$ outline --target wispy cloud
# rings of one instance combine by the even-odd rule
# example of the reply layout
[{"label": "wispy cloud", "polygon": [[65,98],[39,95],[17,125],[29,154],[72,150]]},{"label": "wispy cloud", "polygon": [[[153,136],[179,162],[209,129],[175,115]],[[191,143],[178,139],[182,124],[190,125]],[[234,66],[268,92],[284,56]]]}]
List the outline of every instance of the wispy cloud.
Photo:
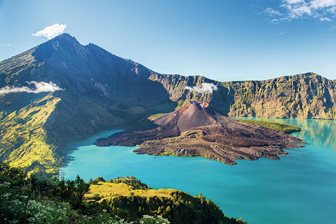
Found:
[{"label": "wispy cloud", "polygon": [[272,22],[280,22],[285,20],[290,21],[295,19],[308,18],[314,18],[319,20],[322,22],[328,22],[334,20],[336,16],[336,0],[282,0],[277,7],[273,8],[265,8],[265,12],[270,18]]},{"label": "wispy cloud", "polygon": [[270,16],[273,17],[277,16],[281,16],[283,14],[281,12],[272,8],[269,7],[265,9],[264,12]]},{"label": "wispy cloud", "polygon": [[333,20],[327,17],[320,17],[320,19],[319,17],[320,21],[325,22],[329,22]]},{"label": "wispy cloud", "polygon": [[63,33],[64,33],[65,29],[67,25],[65,24],[55,24],[48,26],[40,30],[33,34],[31,35],[38,37],[43,37],[49,39],[51,39]]},{"label": "wispy cloud", "polygon": [[218,88],[215,84],[211,83],[203,83],[199,86],[195,86],[191,87],[190,86],[186,86],[184,89],[188,91],[192,91],[192,92],[194,91],[198,93],[213,93],[213,91],[217,91],[218,89]]},{"label": "wispy cloud", "polygon": [[46,92],[52,92],[64,90],[56,85],[55,83],[51,82],[41,82],[32,81],[26,83],[30,86],[19,86],[21,87],[6,86],[2,88],[0,88],[0,95],[4,95],[12,93],[34,93],[34,94]]}]

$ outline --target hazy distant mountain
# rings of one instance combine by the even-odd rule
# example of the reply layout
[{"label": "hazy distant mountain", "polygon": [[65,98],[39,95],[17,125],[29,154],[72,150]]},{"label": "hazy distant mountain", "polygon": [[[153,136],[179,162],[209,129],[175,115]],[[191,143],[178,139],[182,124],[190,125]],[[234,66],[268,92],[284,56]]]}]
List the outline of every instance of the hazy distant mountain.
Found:
[{"label": "hazy distant mountain", "polygon": [[[334,119],[336,114],[335,103],[335,82],[314,74],[307,74],[262,81],[228,82],[221,83],[198,76],[163,75],[155,72],[135,62],[118,57],[93,44],[83,46],[73,37],[68,34],[63,34],[36,47],[6,60],[0,62],[0,159],[9,161],[13,166],[27,167],[36,171],[56,172],[66,152],[60,150],[70,141],[80,139],[102,130],[110,128],[143,128],[153,124],[146,119],[150,114],[172,111],[176,107],[192,100],[199,100],[208,103],[221,114],[232,116],[251,116],[317,118]],[[210,91],[203,91],[199,86],[203,83],[213,83]]]}]

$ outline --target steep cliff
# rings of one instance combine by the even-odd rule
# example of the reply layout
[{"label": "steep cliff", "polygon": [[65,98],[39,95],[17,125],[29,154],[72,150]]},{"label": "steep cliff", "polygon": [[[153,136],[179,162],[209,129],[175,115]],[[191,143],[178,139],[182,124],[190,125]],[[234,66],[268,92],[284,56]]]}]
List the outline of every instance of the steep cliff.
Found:
[{"label": "steep cliff", "polygon": [[[199,100],[210,104],[219,111],[225,115],[234,117],[239,116],[262,117],[291,118],[305,118],[336,119],[336,95],[335,80],[329,80],[313,73],[307,73],[293,76],[286,76],[268,80],[260,81],[249,81],[221,82],[210,80],[204,77],[198,76],[191,76],[187,77],[176,75],[165,75],[155,74],[151,75],[150,79],[160,82],[169,93],[171,100],[181,104],[191,100]],[[210,93],[200,93],[196,91],[187,91],[186,86],[197,86],[205,82],[215,84],[219,89]]]}]

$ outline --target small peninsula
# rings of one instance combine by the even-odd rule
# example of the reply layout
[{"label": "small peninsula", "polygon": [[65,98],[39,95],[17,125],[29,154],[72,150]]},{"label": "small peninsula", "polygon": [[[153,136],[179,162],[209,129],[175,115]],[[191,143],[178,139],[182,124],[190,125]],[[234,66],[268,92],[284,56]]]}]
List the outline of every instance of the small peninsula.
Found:
[{"label": "small peninsula", "polygon": [[283,132],[244,122],[240,122],[228,117],[224,116],[217,112],[206,103],[192,101],[174,112],[168,113],[154,119],[155,124],[159,127],[152,129],[141,131],[126,131],[115,134],[105,139],[97,139],[96,146],[120,145],[123,146],[133,146],[137,145],[140,147],[134,151],[139,154],[162,155],[187,156],[199,156],[219,161],[228,164],[236,164],[237,159],[254,160],[260,158],[279,159],[279,155],[288,155],[283,149],[302,146],[302,141]]}]

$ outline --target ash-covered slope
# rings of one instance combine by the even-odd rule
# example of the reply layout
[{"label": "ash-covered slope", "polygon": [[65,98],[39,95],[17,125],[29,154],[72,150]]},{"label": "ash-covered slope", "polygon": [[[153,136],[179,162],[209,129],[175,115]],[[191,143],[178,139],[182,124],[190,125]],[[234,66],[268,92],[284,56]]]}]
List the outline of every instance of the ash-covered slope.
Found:
[{"label": "ash-covered slope", "polygon": [[281,149],[292,147],[297,147],[302,143],[299,139],[280,132],[239,122],[231,118],[222,115],[206,105],[202,105],[197,102],[191,102],[178,110],[164,115],[154,121],[158,126],[157,128],[144,131],[129,131],[118,133],[106,139],[99,139],[96,144],[99,146],[114,145],[120,145],[129,146],[140,145],[139,149],[135,150],[138,153],[142,153],[154,155],[200,156],[220,161],[229,164],[235,164],[235,159],[247,159],[252,160],[262,157],[278,159],[278,155],[283,155],[287,153]]},{"label": "ash-covered slope", "polygon": [[194,129],[203,126],[213,125],[217,123],[216,122],[215,112],[197,102],[191,102],[187,105],[182,107],[178,110],[174,112],[164,115],[155,120],[156,124],[162,127],[174,127],[181,132]]}]

